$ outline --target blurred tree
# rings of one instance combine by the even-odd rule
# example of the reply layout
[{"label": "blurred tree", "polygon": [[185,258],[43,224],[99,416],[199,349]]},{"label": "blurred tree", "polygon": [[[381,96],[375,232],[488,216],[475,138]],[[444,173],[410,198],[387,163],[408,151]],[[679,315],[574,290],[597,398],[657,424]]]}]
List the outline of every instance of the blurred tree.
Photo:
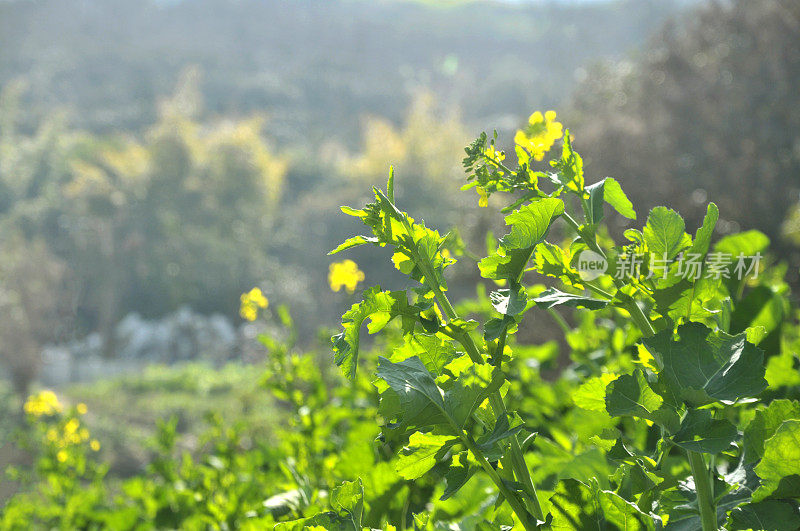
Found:
[{"label": "blurred tree", "polygon": [[42,240],[27,241],[18,233],[5,226],[0,241],[0,313],[3,317],[0,321],[0,362],[8,372],[14,389],[24,403],[30,384],[37,376],[41,366],[41,348],[46,343],[64,339],[64,335],[68,334],[72,302],[64,264],[54,257]]},{"label": "blurred tree", "polygon": [[15,126],[14,111],[22,86],[7,87],[0,102],[0,190],[8,191],[0,215],[5,223],[21,230],[28,239],[37,234],[71,269],[78,285],[78,308],[82,331],[99,329],[106,339],[107,353],[112,353],[111,332],[118,319],[131,310],[156,317],[187,303],[202,311],[225,311],[235,316],[239,292],[265,277],[266,252],[287,166],[286,158],[275,155],[262,136],[263,118],[200,124],[197,120],[200,106],[196,71],[187,70],[174,96],[161,105],[160,118],[142,141],[124,134],[105,138],[66,130],[58,119],[49,120],[31,135],[21,134]]},{"label": "blurred tree", "polygon": [[799,200],[800,184],[800,2],[793,0],[710,2],[668,25],[634,61],[600,65],[590,72],[575,95],[571,122],[581,122],[574,130],[586,162],[597,176],[610,175],[618,177],[633,201],[649,208],[657,204],[673,204],[693,223],[699,223],[705,211],[706,196],[715,199],[726,222],[717,226],[730,231],[740,226],[767,231],[781,253],[789,252],[785,241],[781,242],[781,227],[791,206]]}]

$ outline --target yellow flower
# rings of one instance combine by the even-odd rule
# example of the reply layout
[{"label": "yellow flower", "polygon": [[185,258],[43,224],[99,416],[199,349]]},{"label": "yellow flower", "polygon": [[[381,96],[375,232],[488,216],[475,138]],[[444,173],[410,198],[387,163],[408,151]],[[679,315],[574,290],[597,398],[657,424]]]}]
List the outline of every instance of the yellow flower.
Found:
[{"label": "yellow flower", "polygon": [[90,448],[94,451],[96,452],[100,450],[100,444],[98,440],[94,439],[90,441]]},{"label": "yellow flower", "polygon": [[488,199],[489,197],[486,191],[486,190],[481,187],[477,187],[477,192],[479,195],[479,201],[478,203],[479,207],[488,207]]},{"label": "yellow flower", "polygon": [[553,143],[563,135],[563,127],[561,123],[555,121],[556,115],[555,111],[547,111],[543,116],[541,112],[536,111],[529,118],[528,125],[525,130],[518,130],[514,138],[515,143],[528,150],[536,161],[541,161],[544,157],[545,153],[552,147]]},{"label": "yellow flower", "polygon": [[57,460],[61,463],[63,463],[67,460],[68,456],[68,454],[65,450],[61,450],[57,452],[56,456]]},{"label": "yellow flower", "polygon": [[496,150],[494,145],[490,145],[489,147],[485,149],[484,154],[487,158],[496,162],[502,162],[505,158],[505,152]]},{"label": "yellow flower", "polygon": [[240,298],[241,302],[240,311],[240,316],[249,321],[254,321],[257,317],[259,308],[264,309],[268,307],[269,301],[258,287],[253,287],[249,292],[242,294]]},{"label": "yellow flower", "polygon": [[71,419],[65,424],[64,429],[65,434],[70,435],[75,433],[78,429],[79,423],[76,418]]},{"label": "yellow flower", "polygon": [[348,259],[341,262],[335,262],[330,265],[328,278],[330,287],[333,291],[338,292],[344,286],[349,293],[354,293],[358,283],[364,280],[365,276],[363,271],[359,270],[357,264],[353,261]]},{"label": "yellow flower", "polygon": [[35,395],[31,395],[25,403],[23,407],[25,412],[35,417],[39,417],[45,415],[52,415],[61,412],[63,409],[56,396],[52,391],[45,390]]},{"label": "yellow flower", "polygon": [[78,403],[76,407],[78,414],[83,415],[87,413],[88,409],[85,403]]}]

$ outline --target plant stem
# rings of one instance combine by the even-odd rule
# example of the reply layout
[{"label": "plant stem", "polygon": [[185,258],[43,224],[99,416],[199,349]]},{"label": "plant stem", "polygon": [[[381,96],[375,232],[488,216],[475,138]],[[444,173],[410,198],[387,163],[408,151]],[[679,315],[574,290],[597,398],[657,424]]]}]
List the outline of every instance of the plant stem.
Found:
[{"label": "plant stem", "polygon": [[695,483],[702,527],[702,531],[718,531],[716,510],[713,495],[708,469],[702,454],[697,452],[687,450],[687,453]]},{"label": "plant stem", "polygon": [[507,487],[497,472],[486,459],[481,450],[477,447],[468,434],[463,434],[459,437],[476,459],[484,470],[490,477],[497,486],[500,492],[510,504],[522,523],[526,530],[538,529],[538,526],[530,521],[530,514],[517,495]]},{"label": "plant stem", "polygon": [[[515,475],[529,495],[530,505],[529,509],[538,520],[544,521],[544,515],[541,506],[519,443],[515,436],[510,437],[511,462]],[[429,274],[426,264],[423,270],[426,279],[431,279],[428,285],[433,289],[435,297],[447,317],[451,320],[458,319],[458,315],[448,298]],[[480,363],[484,362],[471,336],[467,333],[460,333],[458,339],[464,347],[473,362]],[[498,390],[489,396],[489,402],[496,417],[507,416],[507,411],[502,397]]]}]

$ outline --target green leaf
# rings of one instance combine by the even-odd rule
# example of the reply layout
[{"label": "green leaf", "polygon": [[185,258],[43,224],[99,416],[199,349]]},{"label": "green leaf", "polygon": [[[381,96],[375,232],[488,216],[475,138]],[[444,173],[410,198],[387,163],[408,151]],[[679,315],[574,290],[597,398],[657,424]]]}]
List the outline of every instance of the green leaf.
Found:
[{"label": "green leaf", "polygon": [[555,306],[565,305],[576,308],[581,307],[593,310],[604,308],[608,303],[602,300],[580,295],[573,294],[560,291],[555,288],[549,288],[534,299],[537,305],[546,308],[551,308]]},{"label": "green leaf", "polygon": [[418,357],[414,356],[395,364],[383,357],[379,357],[377,376],[386,382],[395,393],[399,401],[399,410],[401,423],[407,427],[420,428],[445,424],[451,420],[446,414],[442,391],[437,386],[432,376]]},{"label": "green leaf", "polygon": [[514,284],[510,288],[497,290],[490,293],[490,300],[495,310],[501,314],[508,316],[516,316],[525,311],[527,306],[527,292],[518,284]]},{"label": "green leaf", "polygon": [[761,485],[753,494],[753,502],[759,502],[771,496],[783,498],[800,497],[800,419],[785,420],[777,429],[774,435],[764,443],[764,454],[762,460],[755,468],[756,473],[761,479]]},{"label": "green leaf", "polygon": [[643,230],[643,236],[649,250],[659,258],[666,254],[668,259],[672,259],[683,249],[691,245],[691,239],[685,232],[685,223],[682,217],[675,211],[664,207],[656,207],[650,211],[646,225]]},{"label": "green leaf", "polygon": [[457,439],[451,436],[435,435],[429,433],[413,432],[410,437],[408,445],[398,459],[395,465],[395,470],[403,479],[412,480],[419,478],[431,469]]},{"label": "green leaf", "polygon": [[487,341],[493,341],[499,338],[504,329],[512,330],[516,326],[516,322],[514,318],[506,315],[502,319],[494,318],[489,319],[484,325],[484,339]]},{"label": "green leaf", "polygon": [[482,277],[497,280],[504,279],[516,282],[521,275],[536,245],[544,240],[551,225],[563,212],[564,206],[560,199],[552,198],[545,198],[523,206],[505,218],[506,224],[511,225],[512,229],[506,236],[501,239],[499,248],[492,254],[481,260],[479,266]]},{"label": "green leaf", "polygon": [[395,363],[409,358],[413,356],[418,356],[427,369],[436,377],[441,376],[445,366],[453,360],[457,355],[455,347],[451,341],[445,340],[434,334],[425,334],[417,333],[415,334],[407,334],[403,345],[395,349],[392,353],[390,360]]},{"label": "green leaf", "polygon": [[604,193],[605,179],[589,186],[587,186],[585,190],[589,193],[588,205],[588,212],[585,212],[587,224],[599,224],[604,218],[604,212],[603,208],[604,204]]},{"label": "green leaf", "polygon": [[672,331],[668,329],[642,341],[650,353],[660,358],[659,366],[663,367],[657,377],[676,404],[683,400],[690,404],[698,406],[717,401],[728,404],[757,395],[766,388],[767,383],[764,377],[763,354],[761,350],[746,341],[746,333],[732,336],[720,331],[713,332],[701,323],[688,323],[680,326],[677,331],[679,339],[673,339]]},{"label": "green leaf", "polygon": [[394,204],[394,167],[390,166],[389,176],[387,183],[387,190],[388,200]]},{"label": "green leaf", "polygon": [[359,235],[348,239],[344,242],[328,253],[328,255],[333,255],[345,250],[358,246],[363,245],[369,243],[378,245],[380,238],[367,236]]},{"label": "green leaf", "polygon": [[750,503],[737,507],[730,512],[729,520],[725,528],[731,531],[759,530],[772,531],[797,531],[800,527],[800,513],[797,502],[793,501],[773,500],[767,500],[756,503]]},{"label": "green leaf", "polygon": [[759,253],[765,252],[769,245],[770,241],[766,235],[756,230],[747,231],[726,236],[720,239],[714,247],[714,251],[731,255],[735,259],[740,253],[744,256],[753,256]]},{"label": "green leaf", "polygon": [[594,411],[606,412],[606,391],[608,384],[617,379],[618,375],[606,373],[589,379],[576,390],[572,395],[575,405],[583,409]]},{"label": "green leaf", "polygon": [[331,338],[333,347],[335,364],[340,366],[345,376],[349,379],[354,380],[357,374],[361,326],[368,319],[372,320],[367,329],[371,334],[380,330],[394,317],[402,315],[404,319],[404,329],[412,328],[416,312],[408,305],[407,295],[405,291],[385,292],[381,291],[379,285],[365,290],[363,301],[355,304],[342,316],[343,331]]},{"label": "green leaf", "polygon": [[558,246],[547,242],[543,242],[535,248],[534,259],[534,269],[543,275],[557,278],[568,285],[580,285],[582,281],[578,272],[571,266],[569,253]]},{"label": "green leaf", "polygon": [[551,165],[557,169],[557,173],[555,177],[558,183],[573,191],[582,192],[584,188],[584,175],[582,158],[577,152],[572,149],[570,138],[569,130],[565,130],[561,158],[556,161],[551,161]]},{"label": "green leaf", "polygon": [[764,456],[764,442],[773,436],[779,427],[785,420],[800,419],[800,402],[780,399],[771,402],[767,408],[758,410],[753,418],[745,429],[743,441],[745,458],[746,462],[754,462]]},{"label": "green leaf", "polygon": [[560,482],[550,499],[553,530],[591,530],[610,531],[616,529],[624,529],[628,531],[647,530],[655,530],[657,520],[651,516],[644,513],[632,503],[625,500],[613,492],[601,489],[595,484],[590,486],[573,479],[565,479]]},{"label": "green leaf", "polygon": [[604,219],[603,205],[604,201],[613,207],[619,214],[630,219],[636,219],[636,214],[632,204],[617,181],[612,178],[608,177],[600,181],[587,187],[586,190],[589,194],[589,210],[587,222],[593,224],[599,223]]},{"label": "green leaf", "polygon": [[477,445],[485,452],[490,452],[496,444],[510,437],[514,436],[524,429],[524,425],[520,424],[513,427],[510,427],[508,419],[506,415],[502,415],[496,422],[492,432],[487,433],[476,441]]},{"label": "green leaf", "polygon": [[[462,465],[452,465],[445,476],[446,485],[445,489],[440,499],[442,501],[446,500],[451,497],[461,489],[469,480],[475,472],[475,468]],[[466,455],[463,459],[466,460]]]},{"label": "green leaf", "polygon": [[677,424],[677,412],[662,408],[664,401],[649,385],[642,369],[637,369],[633,374],[623,375],[607,385],[605,403],[607,412],[613,416],[633,416],[648,419],[663,425],[671,429]]},{"label": "green leaf", "polygon": [[500,246],[495,253],[489,255],[482,259],[478,264],[481,275],[484,278],[496,280],[516,280],[524,270],[532,252],[528,249],[513,249],[507,250]]},{"label": "green leaf", "polygon": [[716,454],[726,450],[737,437],[738,433],[736,427],[726,420],[718,420],[712,419],[711,412],[707,410],[690,409],[681,423],[679,431],[672,438],[673,442],[684,449],[697,452]]},{"label": "green leaf", "polygon": [[608,177],[604,179],[604,200],[610,205],[620,214],[625,217],[631,219],[636,219],[636,213],[631,202],[626,195],[617,181],[614,178]]},{"label": "green leaf", "polygon": [[486,363],[474,363],[468,356],[464,355],[450,363],[447,368],[454,375],[454,380],[447,387],[446,383],[441,384],[448,389],[444,392],[444,402],[447,415],[458,430],[462,429],[466,421],[477,407],[493,392],[499,389],[506,380],[501,370]]},{"label": "green leaf", "polygon": [[506,224],[512,226],[511,231],[501,239],[501,245],[507,249],[524,249],[532,247],[544,240],[551,225],[564,211],[564,205],[562,200],[555,198],[545,198],[525,205],[505,217]]},{"label": "green leaf", "polygon": [[702,226],[698,230],[696,234],[691,248],[688,253],[699,254],[705,256],[709,249],[714,229],[719,218],[719,209],[713,202],[708,204],[707,212],[704,218]]},{"label": "green leaf", "polygon": [[352,482],[345,482],[341,485],[333,489],[331,496],[331,503],[332,511],[321,513],[311,517],[292,521],[279,523],[274,526],[274,531],[301,531],[305,529],[318,527],[330,531],[362,531],[363,501],[364,492],[362,483],[359,479]]}]

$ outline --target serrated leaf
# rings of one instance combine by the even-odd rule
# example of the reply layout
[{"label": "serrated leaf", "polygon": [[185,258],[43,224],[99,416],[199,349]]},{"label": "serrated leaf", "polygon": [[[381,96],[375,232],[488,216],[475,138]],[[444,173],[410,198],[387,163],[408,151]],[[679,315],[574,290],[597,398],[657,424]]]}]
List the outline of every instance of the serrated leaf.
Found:
[{"label": "serrated leaf", "polygon": [[341,367],[345,377],[352,380],[356,377],[358,362],[361,327],[366,320],[371,320],[367,330],[372,334],[378,331],[392,319],[401,315],[406,319],[411,320],[411,323],[404,323],[404,328],[413,327],[414,311],[409,307],[406,291],[385,292],[381,291],[379,285],[365,290],[363,300],[353,305],[342,317],[343,331],[331,338],[334,354],[334,360],[337,366]]},{"label": "serrated leaf", "polygon": [[709,249],[714,229],[719,218],[719,209],[713,202],[708,204],[707,208],[707,212],[704,218],[702,225],[697,231],[692,245],[688,253],[698,254],[705,256]]},{"label": "serrated leaf", "polygon": [[656,207],[650,211],[646,225],[643,230],[643,237],[650,251],[656,256],[660,258],[666,254],[668,259],[672,259],[683,249],[691,245],[691,238],[685,234],[685,223],[682,217],[675,211],[664,207]]},{"label": "serrated leaf", "polygon": [[396,395],[399,402],[398,407],[402,424],[407,427],[420,428],[449,423],[445,409],[442,392],[437,386],[432,376],[418,357],[414,356],[395,364],[383,357],[379,357],[377,376],[386,382]]},{"label": "serrated leaf", "polygon": [[607,385],[606,392],[605,405],[608,413],[613,416],[632,416],[647,419],[672,428],[677,424],[677,414],[673,411],[662,408],[664,401],[649,385],[643,371],[638,368],[633,374],[623,375]]},{"label": "serrated leaf", "polygon": [[502,415],[496,422],[492,432],[486,434],[476,441],[477,445],[485,452],[489,452],[496,444],[510,437],[514,436],[525,428],[522,424],[510,427],[508,419],[506,415]]},{"label": "serrated leaf", "polygon": [[442,501],[446,500],[458,492],[469,480],[477,469],[464,465],[460,465],[458,466],[451,466],[445,477],[446,487],[440,499]]},{"label": "serrated leaf", "polygon": [[728,522],[725,528],[731,531],[762,530],[767,531],[795,531],[800,529],[800,510],[796,501],[772,500],[767,500],[757,503],[750,503],[737,507],[731,511]]},{"label": "serrated leaf", "polygon": [[525,205],[505,217],[506,224],[512,226],[511,231],[501,239],[501,245],[507,249],[525,249],[535,246],[543,240],[552,224],[564,211],[564,205],[562,200],[555,198],[545,198]]},{"label": "serrated leaf", "polygon": [[417,333],[406,335],[404,344],[394,350],[390,359],[395,363],[416,355],[420,359],[428,370],[436,377],[440,376],[443,372],[445,366],[453,360],[457,355],[455,347],[451,341],[445,340],[434,334],[424,334]]},{"label": "serrated leaf", "polygon": [[618,378],[618,375],[606,373],[589,379],[578,388],[572,395],[575,405],[583,409],[594,411],[606,411],[606,389],[609,383]]},{"label": "serrated leaf", "polygon": [[728,404],[757,395],[766,388],[767,383],[764,377],[763,354],[758,348],[747,342],[745,333],[733,336],[720,331],[713,332],[701,323],[686,323],[678,328],[679,339],[674,339],[671,330],[665,330],[642,341],[649,351],[660,358],[659,365],[664,368],[659,372],[658,378],[671,396],[672,402],[677,403],[682,400],[692,405],[698,406],[717,401]]},{"label": "serrated leaf", "polygon": [[800,402],[782,399],[772,401],[766,409],[758,410],[753,418],[745,429],[743,441],[745,458],[746,462],[753,462],[763,457],[765,441],[773,436],[778,428],[784,421],[792,419],[800,419]]},{"label": "serrated leaf", "polygon": [[576,308],[581,307],[593,310],[604,308],[608,303],[605,301],[585,296],[562,292],[555,288],[549,288],[533,299],[537,305],[546,308],[551,308],[557,306],[564,305]]},{"label": "serrated leaf", "polygon": [[331,496],[331,506],[333,510],[307,518],[275,524],[274,531],[301,531],[318,527],[330,531],[362,531],[363,501],[364,492],[362,483],[360,479],[352,482],[345,482],[341,485],[333,489]]},{"label": "serrated leaf", "polygon": [[495,310],[501,314],[509,316],[515,316],[525,311],[527,304],[527,294],[524,288],[515,283],[511,287],[494,291],[490,293],[490,300]]},{"label": "serrated leaf", "polygon": [[764,442],[764,453],[761,462],[755,467],[755,471],[762,481],[761,485],[753,494],[753,502],[759,502],[773,495],[781,498],[800,497],[800,420],[793,419],[785,421],[778,427],[773,436]]},{"label": "serrated leaf", "polygon": [[582,192],[584,188],[584,179],[583,162],[581,157],[577,152],[572,149],[569,131],[564,132],[564,139],[561,158],[556,161],[551,161],[551,164],[558,170],[555,176],[557,183],[577,192]]},{"label": "serrated leaf", "polygon": [[403,479],[412,480],[419,478],[435,466],[439,459],[447,448],[458,439],[451,436],[436,435],[428,433],[414,432],[410,437],[408,446],[399,457],[395,465],[395,470]]},{"label": "serrated leaf", "polygon": [[679,429],[672,439],[675,444],[687,450],[704,453],[716,454],[726,450],[737,437],[738,433],[736,427],[726,420],[717,420],[712,418],[710,411],[704,410],[690,409],[682,421]]},{"label": "serrated leaf", "polygon": [[590,529],[608,531],[615,529],[624,529],[630,531],[656,529],[656,519],[642,512],[636,505],[625,500],[613,492],[601,489],[595,485],[589,486],[572,478],[560,481],[551,499],[552,529],[568,531]]},{"label": "serrated leaf", "polygon": [[506,217],[506,223],[512,226],[511,231],[502,239],[496,251],[483,259],[479,264],[481,275],[485,278],[497,280],[510,280],[516,282],[521,275],[536,245],[543,240],[554,220],[563,213],[563,202],[559,199],[545,198],[523,206]]}]

